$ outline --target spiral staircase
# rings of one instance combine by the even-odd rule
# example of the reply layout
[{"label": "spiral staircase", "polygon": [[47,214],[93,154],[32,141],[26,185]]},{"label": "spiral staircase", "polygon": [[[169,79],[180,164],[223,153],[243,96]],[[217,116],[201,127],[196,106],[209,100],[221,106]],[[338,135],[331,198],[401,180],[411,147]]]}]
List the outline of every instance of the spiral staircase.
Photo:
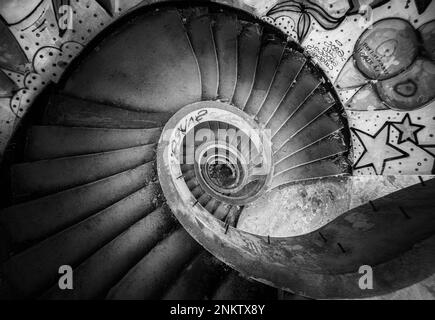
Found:
[{"label": "spiral staircase", "polygon": [[[292,270],[288,272],[294,283],[279,276],[289,267],[277,262],[273,265],[278,269],[252,265],[256,259],[287,259],[303,267],[308,258],[298,253],[300,261],[289,255],[264,251],[264,257],[244,260],[218,237],[199,235],[210,226],[194,228],[190,221],[196,209],[217,228],[222,236],[236,234],[238,220],[245,207],[271,190],[293,184],[318,183],[350,177],[348,128],[342,107],[326,77],[297,44],[272,27],[242,12],[219,6],[162,6],[130,16],[78,59],[58,86],[52,91],[40,119],[33,121],[27,133],[21,162],[13,164],[10,169],[10,204],[0,214],[2,233],[8,257],[3,266],[1,297],[55,299],[264,299],[313,297],[356,297],[360,294],[346,288],[346,278],[360,261],[358,254],[334,261],[334,255],[357,252],[359,248],[337,247],[334,241],[347,226],[339,219],[324,230],[293,240],[292,247],[316,247],[305,252],[314,260],[297,278]],[[428,213],[433,205],[429,196],[435,185],[428,181],[379,202],[424,201],[410,223],[405,228],[387,206],[375,204],[382,213],[375,218],[391,221],[390,232],[382,234],[383,240],[390,240],[401,232],[413,233],[413,237],[394,241],[389,248],[371,258],[374,263],[387,263],[406,248],[434,233],[434,220]],[[74,270],[74,290],[59,290],[58,282],[60,265],[71,265]],[[261,246],[283,247],[284,239],[258,236]],[[380,238],[364,236],[368,244],[374,244]],[[320,281],[310,273],[320,274],[319,269],[326,270]],[[198,132],[207,132],[201,139],[196,139]],[[360,241],[357,231],[353,236],[356,243]]]}]

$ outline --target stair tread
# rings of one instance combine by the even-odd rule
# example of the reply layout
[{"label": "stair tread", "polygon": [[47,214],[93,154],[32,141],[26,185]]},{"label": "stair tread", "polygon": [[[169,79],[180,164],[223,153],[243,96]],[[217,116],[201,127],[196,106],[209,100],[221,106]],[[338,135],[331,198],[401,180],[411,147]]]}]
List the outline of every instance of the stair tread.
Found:
[{"label": "stair tread", "polygon": [[274,153],[273,156],[274,163],[276,163],[282,159],[316,142],[333,134],[338,131],[344,130],[345,127],[344,124],[339,121],[328,114],[324,114],[311,123],[310,130],[303,130],[299,132],[290,140]]},{"label": "stair tread", "polygon": [[286,170],[309,163],[315,162],[331,156],[341,154],[348,151],[348,147],[343,143],[343,138],[338,135],[334,136],[330,136],[315,143],[296,153],[284,158],[278,163],[275,162],[274,170],[274,174],[278,174]]},{"label": "stair tread", "polygon": [[233,104],[243,110],[251,92],[254,82],[259,53],[261,48],[262,28],[260,25],[253,23],[242,22],[242,30],[238,38],[238,74],[236,86],[233,98]]},{"label": "stair tread", "polygon": [[227,216],[231,209],[231,205],[221,202],[212,214],[219,220],[224,220]]},{"label": "stair tread", "polygon": [[105,38],[105,40],[84,59],[66,83],[64,91],[70,95],[103,103],[114,103],[125,108],[150,112],[165,112],[174,113],[181,107],[201,99],[201,84],[199,68],[177,9],[171,8],[162,9],[137,16]]},{"label": "stair tread", "polygon": [[25,297],[39,292],[55,282],[59,275],[58,268],[62,265],[77,265],[92,253],[114,238],[124,230],[154,209],[155,200],[160,190],[158,185],[150,184],[145,187],[71,227],[43,241],[21,253],[14,256],[5,263],[5,270],[8,280],[13,282],[12,285]]},{"label": "stair tread", "polygon": [[[26,201],[0,210],[0,222],[4,238],[11,242],[10,257],[4,267],[7,287],[15,290],[18,297],[31,298],[40,296],[44,299],[157,299],[276,299],[278,290],[245,278],[209,254],[179,223],[163,200],[156,171],[155,148],[167,121],[184,106],[203,100],[221,100],[235,105],[257,121],[262,129],[271,129],[274,173],[270,188],[277,188],[290,183],[333,176],[347,175],[352,171],[347,158],[346,124],[338,113],[343,111],[322,72],[302,52],[302,48],[283,33],[252,16],[235,10],[200,4],[153,7],[119,25],[83,57],[62,85],[62,92],[53,94],[43,113],[42,125],[32,126],[27,138],[23,163],[12,166],[12,197]],[[194,165],[184,162],[198,146],[196,140],[180,159],[182,176],[191,193],[191,200],[212,214],[224,228],[237,226],[239,216],[244,207],[226,203],[205,192],[195,176]],[[56,283],[59,277],[59,265],[70,264],[74,269],[74,290],[61,290]],[[250,156],[260,164],[261,151],[247,152],[248,145],[229,138],[242,158]],[[224,122],[216,121],[199,125],[196,129],[233,129]],[[234,197],[240,196],[255,182],[250,181],[245,190],[234,193]],[[249,171],[258,163],[249,159]],[[252,175],[258,179],[260,173],[254,169]]]},{"label": "stair tread", "polygon": [[275,300],[277,297],[277,291],[276,289],[257,282],[252,281],[245,278],[238,274],[238,273],[234,271],[229,274],[225,280],[221,285],[216,291],[212,299],[215,300]]},{"label": "stair tread", "polygon": [[197,199],[200,205],[205,208],[212,198],[209,194],[206,193],[202,193]]},{"label": "stair tread", "polygon": [[202,248],[182,227],[172,233],[158,244],[134,267],[127,274],[116,286],[111,289],[107,297],[110,299],[148,299],[162,294],[189,260]]},{"label": "stair tread", "polygon": [[0,98],[12,97],[17,90],[18,88],[16,84],[1,70],[0,71]]},{"label": "stair tread", "polygon": [[45,299],[90,299],[103,298],[106,293],[138,262],[156,245],[175,224],[175,219],[168,208],[165,206],[158,208],[144,217],[96,252],[89,258],[74,269],[74,274],[75,286],[74,290],[60,290],[57,286],[53,286],[44,296]]},{"label": "stair tread", "polygon": [[333,157],[292,168],[288,170],[282,172],[273,177],[271,185],[271,189],[290,183],[297,182],[314,179],[332,176],[347,175],[349,174],[351,169],[349,165],[344,157],[336,156],[331,156]]},{"label": "stair tread", "polygon": [[31,195],[35,196],[39,196],[57,192],[104,178],[136,167],[152,160],[155,155],[155,144],[148,144],[150,145],[141,146],[106,152],[60,158],[17,164],[11,167],[12,192],[15,198],[20,198]]},{"label": "stair tread", "polygon": [[105,208],[122,199],[143,187],[156,176],[154,162],[149,162],[138,167],[88,184],[63,191],[34,200],[16,205],[3,209],[0,216],[0,220],[4,227],[13,244],[20,244],[45,238],[70,226]]},{"label": "stair tread", "polygon": [[140,129],[162,127],[171,117],[172,113],[156,112],[141,112],[124,109],[120,107],[104,104],[92,101],[85,100],[62,94],[51,95],[50,100],[45,110],[43,120],[43,125],[50,125],[80,127],[107,128],[130,129]]},{"label": "stair tread", "polygon": [[288,120],[293,114],[299,110],[305,110],[306,108],[305,103],[321,83],[319,76],[313,73],[310,67],[305,66],[298,75],[296,80],[283,99],[271,118],[268,122],[268,128],[272,129],[272,134],[275,134]]},{"label": "stair tread", "polygon": [[319,117],[335,105],[336,101],[330,93],[325,93],[318,91],[310,96],[298,110],[282,125],[280,129],[273,134],[272,139],[272,147],[274,152],[280,148],[297,133],[304,129],[309,130],[311,124]]},{"label": "stair tread", "polygon": [[236,14],[224,13],[215,13],[214,30],[214,34],[219,70],[219,80],[218,95],[220,99],[227,101],[231,101],[234,93],[237,79],[237,62],[238,58],[237,39],[238,34],[237,33],[238,22]]},{"label": "stair tread", "polygon": [[154,143],[158,141],[162,130],[161,128],[143,129],[117,129],[95,128],[69,127],[53,126],[34,126],[29,130],[25,153],[26,157],[31,160],[40,160],[65,157],[76,155],[82,155],[122,149]]},{"label": "stair tread", "polygon": [[164,295],[161,299],[166,300],[195,300],[210,299],[213,291],[217,285],[225,276],[230,269],[207,252],[204,250],[190,262],[177,279]]},{"label": "stair tread", "polygon": [[199,183],[195,175],[192,178],[188,179],[187,180],[185,175],[184,177],[185,181],[188,188],[188,189],[192,191],[193,190],[199,186]]},{"label": "stair tread", "polygon": [[282,57],[285,48],[285,44],[280,38],[269,38],[269,35],[265,35],[266,40],[263,40],[264,42],[259,55],[255,78],[251,93],[243,111],[254,116],[258,113],[267,95],[273,81],[277,69]]},{"label": "stair tread", "polygon": [[302,53],[290,48],[286,48],[280,63],[278,67],[274,78],[267,96],[257,115],[257,118],[260,123],[266,124],[270,118],[279,106],[281,102],[285,97],[290,87],[297,78],[306,62],[306,59]]}]

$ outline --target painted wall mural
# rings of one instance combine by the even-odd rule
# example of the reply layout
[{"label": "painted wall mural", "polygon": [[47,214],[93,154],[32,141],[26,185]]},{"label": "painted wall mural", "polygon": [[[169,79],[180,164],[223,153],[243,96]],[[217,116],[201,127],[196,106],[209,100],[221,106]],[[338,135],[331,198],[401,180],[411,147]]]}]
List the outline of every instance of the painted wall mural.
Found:
[{"label": "painted wall mural", "polygon": [[334,84],[341,99],[345,106],[351,128],[353,151],[354,174],[368,175],[435,174],[434,160],[435,150],[435,64],[434,59],[435,37],[435,5],[434,1],[404,0],[384,1],[362,0],[336,0],[316,1],[287,0],[279,1],[265,12],[263,19],[273,24],[301,43],[312,57],[326,72]]},{"label": "painted wall mural", "polygon": [[[429,0],[250,0],[215,0],[222,3],[248,8],[265,21],[278,27],[292,39],[301,43],[311,57],[326,73],[334,84],[346,110],[352,134],[354,175],[435,174],[435,1]],[[67,66],[81,51],[92,38],[114,21],[137,6],[158,2],[154,0],[1,0],[0,5],[0,157],[20,120],[36,97],[47,84],[58,81]]]}]

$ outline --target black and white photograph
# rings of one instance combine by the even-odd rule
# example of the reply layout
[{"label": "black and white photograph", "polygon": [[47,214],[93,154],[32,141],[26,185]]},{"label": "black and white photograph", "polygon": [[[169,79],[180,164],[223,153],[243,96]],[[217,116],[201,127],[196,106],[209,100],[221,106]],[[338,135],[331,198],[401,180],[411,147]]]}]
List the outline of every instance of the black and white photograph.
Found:
[{"label": "black and white photograph", "polygon": [[314,301],[435,300],[435,0],[0,0],[0,301],[83,300],[153,300],[157,314],[170,319],[226,318],[258,319],[302,303],[307,310]]}]

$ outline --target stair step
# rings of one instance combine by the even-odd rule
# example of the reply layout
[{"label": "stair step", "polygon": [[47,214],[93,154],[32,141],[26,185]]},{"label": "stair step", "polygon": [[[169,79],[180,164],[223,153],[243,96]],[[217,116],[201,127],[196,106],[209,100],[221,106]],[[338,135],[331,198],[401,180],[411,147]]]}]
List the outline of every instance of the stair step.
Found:
[{"label": "stair step", "polygon": [[198,185],[194,187],[191,191],[192,194],[195,199],[198,199],[204,192],[201,186],[198,183]]},{"label": "stair step", "polygon": [[195,177],[195,173],[194,164],[180,164],[180,168],[184,178],[187,181]]},{"label": "stair step", "polygon": [[304,110],[305,108],[304,104],[311,96],[321,83],[321,80],[307,65],[299,74],[293,85],[289,90],[269,121],[268,122],[268,126],[271,130],[273,136],[286,122],[290,117],[300,109]]},{"label": "stair step", "polygon": [[40,292],[50,285],[54,283],[59,276],[58,270],[61,265],[76,265],[82,261],[106,243],[114,238],[124,230],[153,210],[157,204],[156,197],[159,192],[159,185],[151,184],[146,187],[123,199],[102,211],[59,233],[41,242],[7,261],[4,266],[5,275],[12,286],[24,297]]},{"label": "stair step", "polygon": [[270,118],[277,109],[295,80],[301,71],[306,62],[306,59],[303,54],[293,49],[286,48],[280,63],[278,67],[273,81],[267,96],[257,115],[257,118],[260,123],[266,124]]},{"label": "stair step", "polygon": [[212,121],[208,123],[209,125],[210,131],[214,134],[210,134],[210,138],[217,140],[217,134],[220,127],[218,122],[214,121]]},{"label": "stair step", "polygon": [[336,119],[334,119],[328,114],[324,114],[318,118],[310,124],[310,130],[303,130],[299,132],[290,140],[288,140],[286,144],[274,153],[273,158],[273,162],[276,163],[282,159],[297,152],[306,147],[337,132],[345,126]]},{"label": "stair step", "polygon": [[343,138],[338,135],[334,137],[328,137],[317,142],[294,154],[288,156],[277,163],[275,162],[274,170],[274,174],[279,174],[279,173],[294,167],[300,166],[309,163],[317,161],[335,155],[341,154],[349,150],[343,141]]},{"label": "stair step", "polygon": [[335,157],[337,156],[311,163],[310,163],[287,170],[280,173],[273,177],[271,185],[272,189],[286,184],[308,180],[327,177],[333,176],[337,176],[348,175],[350,172],[350,167],[343,157]]},{"label": "stair step", "polygon": [[189,170],[183,173],[183,178],[184,176],[185,181],[187,181],[195,177],[196,173],[195,175],[195,170],[193,169],[191,170]]},{"label": "stair step", "polygon": [[174,113],[183,106],[199,101],[201,97],[201,82],[199,68],[194,53],[177,9],[169,8],[162,8],[159,10],[136,16],[113,33],[106,37],[104,41],[85,58],[71,76],[65,86],[64,93],[85,99],[117,105],[127,109],[151,112],[163,112]]},{"label": "stair step", "polygon": [[218,93],[219,75],[218,64],[211,19],[206,9],[204,8],[182,10],[184,15],[187,15],[187,21],[186,26],[187,32],[198,62],[201,75],[202,93],[202,100],[211,100],[216,99]]},{"label": "stair step", "polygon": [[319,117],[335,105],[336,101],[330,93],[325,93],[318,91],[308,98],[302,107],[286,121],[283,125],[272,137],[273,151],[279,150],[284,144],[300,131],[305,129],[308,130],[311,123],[315,121],[317,117]]},{"label": "stair step", "polygon": [[158,244],[133,268],[127,274],[116,286],[111,289],[107,297],[110,299],[151,299],[160,296],[168,286],[172,283],[183,268],[202,247],[182,228],[180,228]]},{"label": "stair step", "polygon": [[191,190],[190,191],[195,198],[196,199],[201,195],[203,194],[203,191],[200,185],[199,184],[197,185]]},{"label": "stair step", "polygon": [[138,167],[92,183],[70,189],[35,200],[16,205],[2,210],[0,217],[0,221],[5,229],[13,244],[20,244],[31,241],[40,240],[49,236],[79,222],[93,214],[104,209],[147,185],[156,175],[154,162],[149,162]]},{"label": "stair step", "polygon": [[266,34],[264,42],[259,55],[254,84],[248,100],[243,110],[254,117],[260,109],[267,95],[282,57],[286,45],[282,40]]},{"label": "stair step", "polygon": [[158,141],[161,133],[161,128],[145,129],[113,129],[91,128],[66,127],[48,126],[33,126],[28,133],[28,138],[25,151],[26,157],[32,160],[40,160],[95,153],[110,151],[155,143]]},{"label": "stair step", "polygon": [[148,145],[100,153],[39,161],[14,165],[11,169],[11,173],[12,191],[14,198],[20,198],[31,195],[44,195],[57,192],[104,178],[136,167],[152,160],[155,156],[155,144]]},{"label": "stair step", "polygon": [[48,125],[79,127],[108,128],[125,129],[139,129],[163,127],[172,115],[171,113],[151,112],[140,112],[124,109],[117,107],[72,97],[65,95],[60,94],[56,95],[52,95],[44,113],[43,124]]},{"label": "stair step", "polygon": [[227,216],[230,211],[232,206],[223,202],[221,202],[218,207],[217,207],[213,213],[213,217],[214,216],[219,220],[224,220]]},{"label": "stair step", "polygon": [[239,220],[240,215],[243,209],[243,207],[232,205],[224,221],[226,225],[229,225],[235,228],[236,228]]},{"label": "stair step", "polygon": [[193,190],[200,185],[199,184],[199,183],[196,177],[197,176],[194,176],[191,178],[187,180],[186,177],[187,176],[184,176],[186,183],[187,187],[192,191]]},{"label": "stair step", "polygon": [[277,300],[312,300],[312,299],[304,297],[304,296],[293,294],[293,293],[278,289],[278,295]]},{"label": "stair step", "polygon": [[180,276],[165,294],[162,298],[164,300],[197,300],[210,299],[212,293],[217,285],[228,273],[229,269],[224,265],[204,250],[187,266]]},{"label": "stair step", "polygon": [[238,74],[236,86],[233,98],[233,104],[243,110],[251,92],[255,78],[256,68],[257,68],[258,58],[261,46],[262,30],[261,26],[253,23],[241,22],[242,26],[242,30],[238,38]]},{"label": "stair step", "polygon": [[216,291],[212,299],[215,300],[275,300],[277,297],[277,289],[270,287],[255,281],[246,279],[241,276],[236,272],[234,271],[229,274],[225,280],[221,285]]},{"label": "stair step", "polygon": [[215,15],[214,30],[214,37],[218,61],[219,73],[219,82],[218,95],[221,100],[231,101],[233,96],[237,80],[237,67],[238,53],[237,42],[238,30],[237,32],[238,24],[237,17],[235,14],[225,13],[218,13]]},{"label": "stair step", "polygon": [[117,237],[100,249],[84,262],[74,269],[74,290],[60,290],[57,285],[53,286],[43,297],[45,299],[78,299],[83,300],[90,299],[103,298],[113,285],[114,285],[162,239],[165,235],[175,224],[175,219],[168,208],[165,206],[157,209],[130,227]]}]

